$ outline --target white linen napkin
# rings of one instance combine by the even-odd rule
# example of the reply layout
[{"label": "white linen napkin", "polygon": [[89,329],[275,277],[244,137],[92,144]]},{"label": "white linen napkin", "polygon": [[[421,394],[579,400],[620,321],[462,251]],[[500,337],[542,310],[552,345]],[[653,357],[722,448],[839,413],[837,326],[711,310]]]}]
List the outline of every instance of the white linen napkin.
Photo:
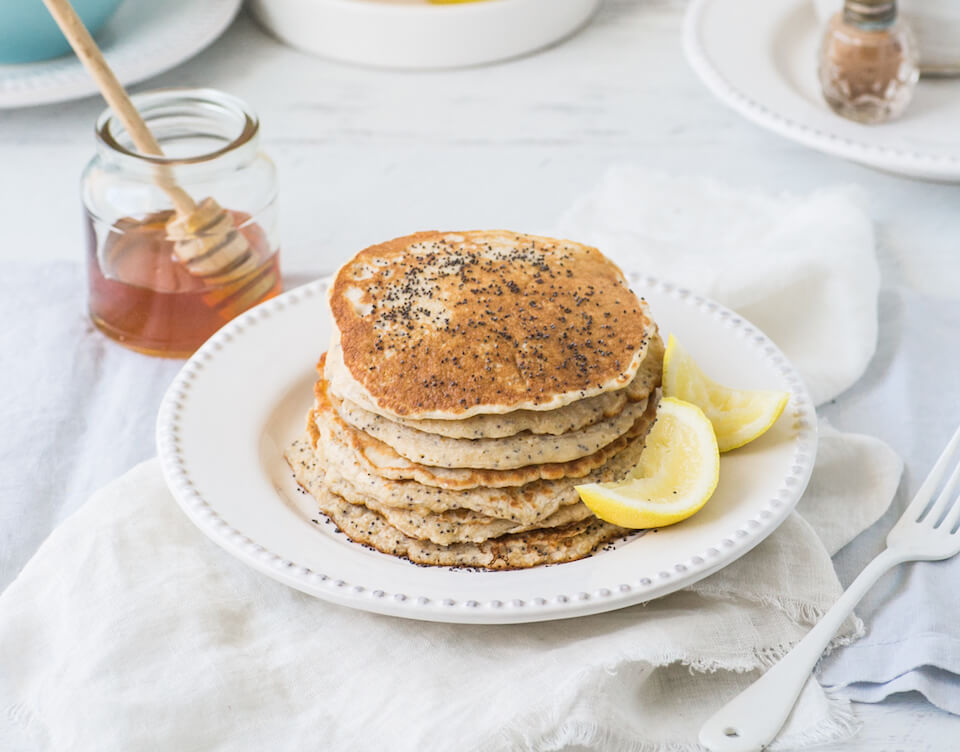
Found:
[{"label": "white linen napkin", "polygon": [[[0,597],[0,742],[29,739],[39,749],[330,749],[559,749],[576,743],[606,750],[693,750],[700,723],[798,640],[841,592],[829,555],[882,515],[896,488],[902,466],[894,453],[876,439],[840,434],[824,425],[813,479],[797,510],[774,534],[743,558],[692,588],[641,606],[589,617],[542,624],[489,627],[419,623],[347,610],[300,594],[250,570],[205,539],[183,516],[165,489],[155,460],[139,466],[98,493],[49,537],[13,584]],[[778,311],[759,304],[752,320],[763,329],[779,326],[778,344],[792,357],[811,356],[804,374],[815,380],[818,362],[831,362],[842,339],[852,349],[869,350],[852,336],[870,332],[871,296],[863,291],[877,278],[868,223],[841,192],[800,199],[761,199],[737,193],[695,180],[676,183],[635,173],[622,187],[647,197],[643,221],[651,234],[681,191],[709,217],[738,221],[743,246],[757,238],[782,237],[793,252],[780,255],[781,272],[744,300],[770,300],[769,284],[786,285]],[[810,682],[777,746],[785,748],[844,738],[854,727],[848,707]],[[697,253],[706,237],[692,221],[685,245],[675,222],[669,264],[647,258],[641,270],[674,279],[680,255],[728,268],[754,264],[760,255],[731,243],[720,257]],[[844,312],[852,319],[822,341],[794,331],[788,316],[805,316],[812,300],[826,307],[841,292],[861,301]],[[855,378],[850,359],[842,359],[843,376],[820,379],[820,394],[829,394]],[[846,237],[826,256],[795,237]],[[702,272],[688,286],[725,301]],[[851,619],[835,641],[841,645],[859,634],[860,624]],[[857,279],[841,271],[864,257],[867,265]],[[661,212],[653,205],[658,199],[646,180],[656,180],[665,196]],[[789,294],[798,277],[806,276],[807,296]],[[567,232],[596,243],[596,235]],[[798,222],[806,204],[808,225]],[[832,236],[823,225],[841,225]]]},{"label": "white linen napkin", "polygon": [[722,302],[762,328],[782,348],[802,374],[816,405],[831,400],[861,377],[877,345],[879,273],[875,255],[872,224],[858,205],[858,193],[852,188],[833,188],[802,197],[745,192],[702,177],[674,177],[633,167],[609,169],[596,190],[578,200],[561,220],[556,234],[596,246],[624,268],[652,273]]},{"label": "white linen napkin", "polygon": [[[103,489],[50,536],[14,583],[0,597],[0,702],[5,717],[42,750],[223,750],[323,748],[361,750],[495,750],[560,749],[574,742],[608,750],[691,748],[700,723],[794,643],[841,592],[819,532],[836,546],[881,513],[898,483],[899,465],[888,449],[875,439],[839,435],[827,428],[811,488],[798,513],[748,555],[687,591],[609,614],[533,625],[473,626],[422,623],[354,611],[315,600],[252,571],[204,538],[179,510],[166,489],[156,460],[143,464]],[[812,681],[780,745],[784,748],[844,737],[854,726],[845,705],[829,701]],[[836,481],[854,471],[873,481],[853,498],[839,489]],[[857,629],[850,621],[836,643],[848,642]]]}]

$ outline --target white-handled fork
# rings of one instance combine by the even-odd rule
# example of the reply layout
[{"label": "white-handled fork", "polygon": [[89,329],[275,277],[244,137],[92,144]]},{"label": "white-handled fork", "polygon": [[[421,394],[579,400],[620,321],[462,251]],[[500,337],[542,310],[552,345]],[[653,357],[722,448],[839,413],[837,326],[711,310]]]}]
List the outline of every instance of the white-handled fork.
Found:
[{"label": "white-handled fork", "polygon": [[[866,567],[820,621],[787,655],[707,721],[700,731],[699,742],[714,752],[755,752],[762,749],[774,739],[789,715],[813,668],[831,639],[855,606],[880,577],[894,566],[909,561],[928,561],[946,559],[960,552],[960,437],[959,427],[914,498],[887,537],[887,548]],[[941,488],[941,483],[949,471],[949,478]]]}]

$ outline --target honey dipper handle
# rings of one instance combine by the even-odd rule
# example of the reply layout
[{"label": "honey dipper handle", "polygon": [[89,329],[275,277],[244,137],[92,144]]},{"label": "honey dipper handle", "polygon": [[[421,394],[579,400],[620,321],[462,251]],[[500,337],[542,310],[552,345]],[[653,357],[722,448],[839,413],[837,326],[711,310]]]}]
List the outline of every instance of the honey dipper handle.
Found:
[{"label": "honey dipper handle", "polygon": [[[42,0],[80,60],[97,84],[104,98],[131,137],[138,151],[145,154],[163,156],[161,148],[119,81],[107,63],[93,38],[76,13],[69,0]],[[190,195],[175,183],[168,167],[162,165],[157,168],[157,183],[169,196],[179,215],[189,215],[197,207]]]}]

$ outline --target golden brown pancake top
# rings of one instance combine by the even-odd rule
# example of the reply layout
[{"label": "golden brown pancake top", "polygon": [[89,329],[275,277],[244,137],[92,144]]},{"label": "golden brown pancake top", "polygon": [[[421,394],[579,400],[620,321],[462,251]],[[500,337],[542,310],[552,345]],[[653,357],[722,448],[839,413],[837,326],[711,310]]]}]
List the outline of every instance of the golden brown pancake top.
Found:
[{"label": "golden brown pancake top", "polygon": [[503,412],[521,407],[547,409],[628,384],[636,372],[653,325],[645,308],[629,288],[620,270],[596,249],[572,242],[503,231],[443,232],[427,231],[366,248],[339,270],[331,288],[330,301],[346,368],[379,407],[399,416],[433,415],[455,417],[482,412]]}]

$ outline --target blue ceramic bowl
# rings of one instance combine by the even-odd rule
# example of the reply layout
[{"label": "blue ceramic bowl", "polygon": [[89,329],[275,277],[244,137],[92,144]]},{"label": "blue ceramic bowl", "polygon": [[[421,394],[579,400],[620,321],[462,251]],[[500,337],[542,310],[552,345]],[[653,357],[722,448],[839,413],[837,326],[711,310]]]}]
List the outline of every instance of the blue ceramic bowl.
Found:
[{"label": "blue ceramic bowl", "polygon": [[[70,46],[55,23],[41,0],[0,0],[0,63],[23,63],[54,58],[70,52]],[[73,6],[90,32],[95,35],[119,6],[121,0],[72,0]]]}]

